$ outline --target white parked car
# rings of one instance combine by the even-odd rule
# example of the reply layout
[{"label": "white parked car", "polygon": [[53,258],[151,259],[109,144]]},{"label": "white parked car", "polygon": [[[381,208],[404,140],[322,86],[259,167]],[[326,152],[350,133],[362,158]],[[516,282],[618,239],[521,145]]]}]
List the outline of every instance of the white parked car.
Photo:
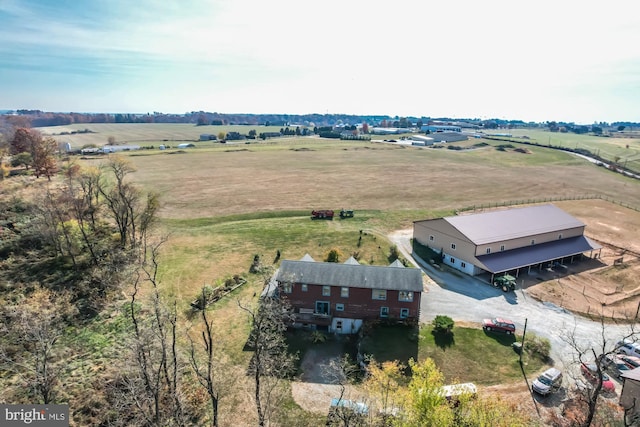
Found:
[{"label": "white parked car", "polygon": [[555,368],[550,368],[533,381],[532,386],[533,391],[541,395],[547,395],[559,389],[562,383],[563,376],[561,371]]}]

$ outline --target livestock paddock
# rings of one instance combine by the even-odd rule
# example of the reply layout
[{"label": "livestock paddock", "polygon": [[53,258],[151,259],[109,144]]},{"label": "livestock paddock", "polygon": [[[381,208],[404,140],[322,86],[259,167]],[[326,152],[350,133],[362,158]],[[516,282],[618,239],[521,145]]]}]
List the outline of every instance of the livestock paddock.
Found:
[{"label": "livestock paddock", "polygon": [[640,229],[640,213],[602,200],[580,200],[554,203],[586,224],[585,235],[603,246],[599,259],[586,259],[573,264],[568,264],[566,269],[555,269],[551,271],[533,271],[529,274],[521,274],[518,280],[518,286],[523,286],[529,295],[539,300],[551,302],[570,311],[592,317],[602,317],[620,320],[632,320],[636,318],[640,304],[640,245],[638,233]]}]

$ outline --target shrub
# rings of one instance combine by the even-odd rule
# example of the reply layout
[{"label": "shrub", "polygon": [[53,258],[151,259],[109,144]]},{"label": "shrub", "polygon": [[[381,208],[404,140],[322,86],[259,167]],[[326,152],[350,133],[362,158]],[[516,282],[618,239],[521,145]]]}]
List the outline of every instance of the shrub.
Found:
[{"label": "shrub", "polygon": [[548,361],[550,354],[550,349],[551,345],[549,339],[533,336],[526,341],[525,346],[526,351],[531,355],[538,358],[543,361]]},{"label": "shrub", "polygon": [[442,315],[437,315],[433,322],[433,328],[435,333],[448,334],[452,333],[453,327],[454,327],[454,323],[453,319],[448,316]]},{"label": "shrub", "polygon": [[398,259],[400,258],[400,252],[397,246],[398,245],[392,245],[389,250],[388,260],[389,262],[393,262]]},{"label": "shrub", "polygon": [[334,248],[329,251],[325,260],[327,262],[331,262],[336,263],[340,262],[340,257],[341,259],[342,254],[339,250]]}]

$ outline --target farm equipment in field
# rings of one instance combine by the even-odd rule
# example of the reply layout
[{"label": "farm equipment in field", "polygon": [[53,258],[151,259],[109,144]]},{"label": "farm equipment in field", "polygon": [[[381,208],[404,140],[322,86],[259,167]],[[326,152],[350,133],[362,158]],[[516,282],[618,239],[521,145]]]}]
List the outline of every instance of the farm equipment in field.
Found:
[{"label": "farm equipment in field", "polygon": [[516,286],[516,278],[510,275],[506,274],[501,276],[495,277],[493,282],[493,286],[497,288],[501,288],[504,292],[508,292],[510,290],[515,290]]},{"label": "farm equipment in field", "polygon": [[350,218],[354,216],[354,211],[352,210],[348,210],[342,209],[340,212],[340,218]]},{"label": "farm equipment in field", "polygon": [[314,219],[327,219],[332,220],[334,216],[334,211],[332,210],[313,210],[311,213],[311,218]]}]

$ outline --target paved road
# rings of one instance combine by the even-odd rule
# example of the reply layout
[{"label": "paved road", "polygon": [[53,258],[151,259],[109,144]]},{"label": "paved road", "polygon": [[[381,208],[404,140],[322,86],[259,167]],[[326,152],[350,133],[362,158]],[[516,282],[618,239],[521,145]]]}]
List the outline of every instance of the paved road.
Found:
[{"label": "paved road", "polygon": [[556,365],[562,368],[575,365],[576,353],[566,341],[567,335],[573,335],[580,346],[587,349],[595,346],[596,352],[602,352],[603,335],[606,339],[606,351],[610,351],[619,338],[630,332],[630,325],[605,325],[571,313],[549,302],[541,302],[532,298],[523,290],[505,293],[485,283],[452,269],[438,270],[418,258],[411,255],[411,244],[412,230],[400,230],[389,236],[406,258],[425,272],[430,279],[426,292],[422,293],[421,310],[421,322],[428,322],[438,315],[447,315],[458,321],[480,322],[485,318],[500,316],[513,320],[521,332],[527,319],[527,330],[550,340],[552,346],[551,355]]}]

